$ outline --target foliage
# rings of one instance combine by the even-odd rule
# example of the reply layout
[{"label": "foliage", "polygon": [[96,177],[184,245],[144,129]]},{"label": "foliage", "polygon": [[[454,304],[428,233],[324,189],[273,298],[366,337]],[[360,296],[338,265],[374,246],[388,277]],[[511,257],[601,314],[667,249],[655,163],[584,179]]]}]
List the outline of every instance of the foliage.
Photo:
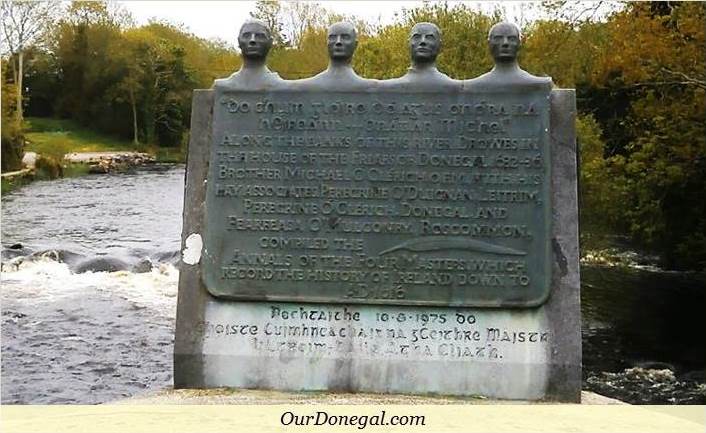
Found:
[{"label": "foliage", "polygon": [[620,143],[607,156],[607,160],[620,167],[619,178],[609,180],[621,183],[625,198],[622,219],[632,237],[643,244],[663,253],[671,268],[704,268],[706,264],[706,245],[703,229],[706,225],[706,53],[703,48],[706,44],[706,6],[702,3],[672,3],[664,5],[635,3],[618,13],[606,24],[610,48],[603,50],[591,77],[593,86],[624,94],[628,101],[620,123],[609,130],[612,138]]},{"label": "foliage", "polygon": [[[624,203],[627,198],[621,186],[625,179],[621,177],[622,166],[616,161],[605,160],[605,143],[600,125],[592,115],[578,115],[576,126],[577,140],[579,151],[580,172],[579,181],[579,201],[581,236],[582,245],[591,249],[599,247],[607,234],[614,232],[622,225],[621,217],[622,209],[615,203]],[[607,179],[613,180],[607,183]]]},{"label": "foliage", "polygon": [[265,23],[271,34],[273,41],[274,48],[282,47],[288,45],[289,41],[287,41],[283,32],[283,25],[281,20],[282,6],[278,0],[258,0],[255,5],[255,9],[251,13],[251,17],[259,20]]},{"label": "foliage", "polygon": [[194,88],[209,87],[215,78],[227,75],[240,65],[237,54],[222,43],[200,39],[173,25],[155,21],[137,28],[126,26],[130,22],[119,9],[115,11],[102,2],[81,2],[71,5],[67,13],[53,29],[54,37],[50,49],[45,51],[33,50],[26,83],[30,89],[28,111],[30,115],[52,116],[70,118],[85,126],[139,143],[147,143],[170,147],[178,147],[184,144],[184,138],[189,124],[191,92]]},{"label": "foliage", "polygon": [[608,48],[608,40],[605,25],[589,22],[575,29],[569,23],[560,21],[549,21],[543,20],[532,23],[525,31],[526,36],[521,57],[521,63],[525,69],[536,75],[552,77],[555,84],[560,87],[571,88],[584,85],[590,81],[591,73],[594,69],[595,59]]},{"label": "foliage", "polygon": [[15,115],[20,123],[23,116],[23,98],[24,58],[26,50],[41,44],[45,39],[56,15],[56,11],[60,9],[58,1],[21,1],[3,0],[0,4],[2,35],[2,47],[3,55],[7,54],[12,68],[13,76],[15,87],[16,106]]},{"label": "foliage", "polygon": [[[612,12],[597,21],[596,12],[603,2],[587,5],[560,1],[541,4],[547,18],[523,25],[522,67],[536,75],[551,76],[558,87],[576,87],[579,111],[577,130],[580,148],[581,224],[584,234],[628,234],[634,241],[662,254],[673,268],[705,268],[706,260],[706,4],[697,2],[638,2],[607,5]],[[228,76],[240,67],[239,53],[224,42],[202,40],[177,25],[155,21],[137,28],[120,8],[105,2],[74,2],[58,22],[52,21],[50,44],[31,44],[22,51],[25,61],[25,108],[29,116],[53,116],[72,120],[63,133],[58,129],[37,131],[40,121],[31,117],[30,147],[55,156],[67,150],[122,147],[152,149],[164,159],[181,158],[188,133],[192,89],[210,87],[214,79]],[[487,48],[487,33],[492,24],[501,20],[504,12],[484,13],[460,3],[424,3],[421,7],[404,10],[391,24],[375,26],[328,11],[325,4],[260,0],[253,15],[269,24],[277,43],[269,58],[269,66],[287,80],[310,77],[327,67],[326,26],[342,18],[356,22],[360,41],[352,65],[361,76],[382,79],[402,76],[409,66],[408,31],[416,22],[435,22],[442,30],[443,48],[438,60],[438,68],[456,80],[478,76],[493,67]],[[12,55],[3,57],[3,169],[22,153],[21,129],[10,121],[17,105],[16,80],[11,68]],[[100,131],[102,144],[92,147],[88,131]]]},{"label": "foliage", "polygon": [[16,86],[8,83],[6,77],[6,62],[2,61],[2,67],[3,73],[2,80],[1,101],[1,119],[0,132],[1,136],[0,149],[0,159],[2,172],[7,172],[21,169],[21,162],[24,151],[24,135],[15,113],[17,107]]},{"label": "foliage", "polygon": [[273,69],[279,73],[282,78],[289,79],[296,79],[307,78],[315,75],[325,69],[328,63],[327,44],[327,28],[323,27],[314,27],[307,29],[301,37],[299,44],[299,48],[295,50],[277,50],[271,56],[270,64]]}]

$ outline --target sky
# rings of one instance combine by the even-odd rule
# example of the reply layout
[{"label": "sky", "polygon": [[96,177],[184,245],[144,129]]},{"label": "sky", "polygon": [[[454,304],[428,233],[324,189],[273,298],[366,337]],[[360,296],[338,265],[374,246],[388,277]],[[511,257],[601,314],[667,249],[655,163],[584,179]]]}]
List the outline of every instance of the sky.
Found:
[{"label": "sky", "polygon": [[[119,1],[125,8],[130,11],[138,25],[146,24],[151,17],[177,24],[182,24],[197,36],[209,39],[217,38],[233,44],[238,30],[254,8],[256,1]],[[329,1],[318,2],[327,9],[346,15],[355,15],[372,23],[389,24],[395,20],[395,14],[400,12],[403,8],[411,9],[423,5],[424,1],[371,1],[367,0],[347,1]],[[526,2],[488,2],[466,1],[464,3],[475,9],[490,11],[499,4],[505,9],[510,20],[518,21],[526,18],[525,14],[531,14],[534,7]],[[459,3],[450,0],[449,4]]]}]

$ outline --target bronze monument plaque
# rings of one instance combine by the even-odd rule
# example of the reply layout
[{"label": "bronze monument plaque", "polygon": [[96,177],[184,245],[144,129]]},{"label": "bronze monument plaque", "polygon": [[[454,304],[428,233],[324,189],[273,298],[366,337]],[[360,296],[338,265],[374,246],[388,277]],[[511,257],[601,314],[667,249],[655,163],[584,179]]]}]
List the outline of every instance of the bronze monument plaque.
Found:
[{"label": "bronze monument plaque", "polygon": [[448,90],[418,92],[381,87],[373,91],[326,91],[294,87],[272,90],[215,90],[214,121],[207,189],[204,252],[201,263],[205,287],[216,297],[251,300],[412,305],[507,307],[535,306],[544,302],[550,289],[550,221],[549,90],[499,91],[485,88],[480,91]]}]

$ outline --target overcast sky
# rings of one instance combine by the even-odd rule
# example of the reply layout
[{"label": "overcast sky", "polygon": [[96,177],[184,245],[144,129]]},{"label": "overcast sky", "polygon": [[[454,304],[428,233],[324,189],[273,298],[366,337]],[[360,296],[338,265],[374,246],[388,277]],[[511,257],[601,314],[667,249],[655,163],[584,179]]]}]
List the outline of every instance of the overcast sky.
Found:
[{"label": "overcast sky", "polygon": [[[255,1],[124,1],[118,2],[131,12],[138,25],[147,23],[150,18],[156,18],[176,24],[184,24],[192,33],[204,38],[220,38],[230,43],[234,42],[237,31],[254,9]],[[405,8],[409,9],[421,6],[423,1],[359,1],[318,1],[321,5],[332,11],[343,14],[357,16],[371,22],[385,24],[395,21],[395,14]],[[523,2],[487,2],[465,1],[471,8],[489,11],[499,5],[506,10],[509,20],[520,21],[532,14],[538,3],[530,4]],[[452,5],[460,2],[448,1]]]}]

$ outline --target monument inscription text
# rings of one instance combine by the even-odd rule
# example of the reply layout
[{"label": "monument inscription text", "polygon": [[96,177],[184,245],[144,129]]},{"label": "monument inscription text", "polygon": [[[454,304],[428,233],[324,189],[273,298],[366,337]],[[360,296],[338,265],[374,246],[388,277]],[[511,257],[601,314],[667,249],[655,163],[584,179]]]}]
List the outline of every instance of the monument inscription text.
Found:
[{"label": "monument inscription text", "polygon": [[547,91],[492,93],[442,92],[438,93],[282,91],[257,92],[217,90],[206,200],[205,250],[202,265],[205,286],[215,296],[245,300],[452,306],[533,306],[544,302],[550,287],[549,212],[549,157],[548,150],[549,100]]},{"label": "monument inscription text", "polygon": [[279,303],[273,304],[262,303],[258,308],[258,314],[222,315],[197,324],[196,331],[203,336],[206,347],[227,343],[231,354],[257,353],[269,357],[311,357],[340,359],[405,360],[431,360],[497,362],[513,362],[518,353],[531,353],[538,360],[547,349],[551,336],[546,325],[525,321],[512,320],[512,313],[490,318],[486,310],[422,308],[414,309],[384,306],[366,307]]}]

